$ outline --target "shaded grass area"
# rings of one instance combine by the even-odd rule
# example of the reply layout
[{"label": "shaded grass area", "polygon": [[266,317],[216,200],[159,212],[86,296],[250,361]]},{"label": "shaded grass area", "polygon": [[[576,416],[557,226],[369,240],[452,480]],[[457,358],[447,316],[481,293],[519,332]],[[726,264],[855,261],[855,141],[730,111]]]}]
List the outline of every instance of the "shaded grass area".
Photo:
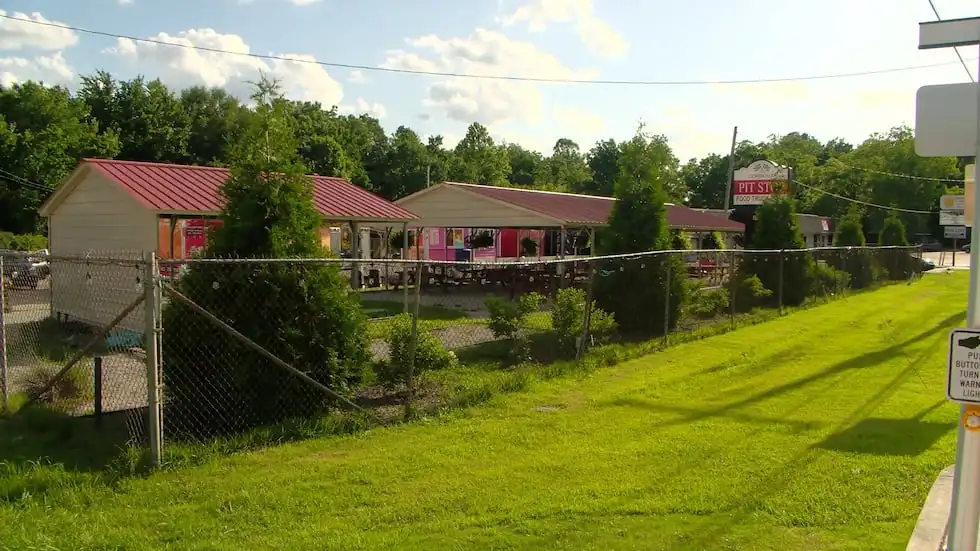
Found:
[{"label": "shaded grass area", "polygon": [[[349,434],[219,458],[200,450],[200,466],[105,484],[80,466],[62,465],[73,478],[61,480],[55,467],[38,467],[55,481],[42,491],[0,503],[0,541],[13,547],[368,549],[508,548],[683,549],[902,549],[933,478],[954,459],[956,410],[942,396],[944,341],[949,328],[963,322],[966,274],[928,277],[912,286],[891,286],[701,341],[684,343],[675,335],[670,349],[604,370],[592,369],[659,348],[661,344],[621,344],[595,349],[585,360],[501,371],[475,361],[454,373],[432,373],[430,381],[454,387],[461,405],[484,403],[484,407],[449,411],[405,425],[362,431],[347,425]],[[684,339],[702,338],[723,329],[708,328]],[[763,318],[741,317],[739,325]]]}]

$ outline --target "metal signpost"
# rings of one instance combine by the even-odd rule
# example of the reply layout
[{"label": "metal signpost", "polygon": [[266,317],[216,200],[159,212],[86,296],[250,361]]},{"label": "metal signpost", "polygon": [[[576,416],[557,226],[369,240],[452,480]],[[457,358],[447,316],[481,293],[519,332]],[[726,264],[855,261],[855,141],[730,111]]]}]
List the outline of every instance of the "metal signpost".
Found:
[{"label": "metal signpost", "polygon": [[[947,398],[962,403],[948,535],[948,551],[976,551],[980,521],[980,388],[972,386],[980,384],[980,299],[980,222],[979,194],[973,194],[970,285],[967,320],[970,329],[958,329],[951,334],[948,373]],[[917,91],[916,101],[915,151],[922,156],[975,156],[980,165],[980,84],[967,83],[922,87]],[[980,17],[923,23],[919,25],[919,49],[930,49],[980,45]]]}]

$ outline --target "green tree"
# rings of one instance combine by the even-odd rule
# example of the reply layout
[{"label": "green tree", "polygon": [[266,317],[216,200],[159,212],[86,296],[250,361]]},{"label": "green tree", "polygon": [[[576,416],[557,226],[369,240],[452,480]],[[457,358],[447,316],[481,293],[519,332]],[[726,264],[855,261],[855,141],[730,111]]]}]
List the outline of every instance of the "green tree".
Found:
[{"label": "green tree", "polygon": [[837,226],[833,242],[835,246],[842,247],[865,247],[866,241],[863,229],[863,212],[858,208],[856,204],[852,204],[846,215],[842,217]]},{"label": "green tree", "polygon": [[551,180],[546,161],[540,153],[528,150],[515,143],[509,143],[505,145],[511,170],[508,179],[509,184],[514,187],[531,188],[537,187],[545,184]]},{"label": "green tree", "polygon": [[[813,258],[808,252],[788,252],[783,255],[782,271],[779,267],[779,254],[771,253],[748,253],[743,257],[741,270],[742,276],[736,279],[743,280],[747,276],[755,275],[766,289],[775,293],[780,284],[780,270],[782,274],[783,304],[791,306],[802,304],[810,293],[812,280]],[[767,200],[758,207],[756,214],[756,226],[750,248],[757,250],[796,250],[805,248],[805,242],[800,231],[793,199],[779,194]]]},{"label": "green tree", "polygon": [[[355,295],[350,295],[337,265],[246,264],[209,264],[196,266],[177,283],[182,293],[283,360],[340,393],[361,380],[369,360],[365,321]],[[274,366],[236,340],[227,338],[180,302],[172,302],[164,311],[164,378],[172,398],[167,405],[172,426],[212,433],[238,430],[317,414],[332,404],[328,396]],[[214,233],[207,251],[208,255],[277,258],[326,256],[319,242],[320,215],[314,206],[310,181],[297,154],[294,125],[276,84],[263,78],[255,87],[256,116],[232,155],[229,178],[221,189],[227,201],[221,215],[222,224]],[[220,400],[204,394],[215,392],[214,384],[222,384]]]},{"label": "green tree", "polygon": [[499,186],[506,185],[511,171],[507,150],[495,144],[486,127],[478,123],[473,123],[468,128],[465,136],[457,145],[455,149],[455,161],[452,171],[454,180],[475,184]]},{"label": "green tree", "polygon": [[857,289],[868,287],[875,281],[877,269],[876,262],[872,252],[863,248],[866,244],[863,226],[863,212],[856,204],[852,204],[847,213],[840,221],[837,226],[834,238],[834,245],[838,247],[862,247],[862,249],[852,250],[840,250],[834,252],[834,266],[849,273],[851,286]]},{"label": "green tree", "polygon": [[[666,250],[670,248],[671,239],[667,224],[666,196],[663,184],[672,176],[669,166],[664,166],[660,139],[645,136],[641,129],[633,138],[622,145],[618,173],[615,181],[616,197],[604,237],[603,252],[615,254]],[[664,254],[610,262],[600,271],[603,275],[597,287],[597,302],[601,308],[612,313],[623,332],[649,335],[663,332],[665,323],[671,328],[675,327],[684,303],[684,280],[683,259],[677,254]],[[664,317],[665,306],[669,306],[666,321]],[[664,304],[669,295],[670,304]]]},{"label": "green tree", "polygon": [[160,162],[180,162],[188,159],[188,145],[191,131],[190,120],[184,110],[181,102],[159,79],[147,82],[142,76],[128,81],[116,82],[107,73],[99,71],[96,75],[83,77],[78,95],[88,106],[92,116],[104,131],[112,130],[118,133],[120,146],[118,157],[125,160]]},{"label": "green tree", "polygon": [[0,229],[17,234],[42,233],[44,225],[38,214],[38,209],[51,192],[70,174],[82,157],[113,157],[119,151],[119,140],[114,131],[100,134],[98,124],[90,119],[87,105],[73,98],[67,89],[29,82],[8,88],[0,88],[0,168],[12,175],[0,178]]},{"label": "green tree", "polygon": [[[890,280],[904,280],[912,273],[914,258],[907,250],[899,249],[878,251]],[[909,245],[905,225],[897,212],[891,211],[884,220],[881,232],[879,234],[879,246],[888,247],[905,247]]]},{"label": "green tree", "polygon": [[612,139],[597,142],[586,155],[586,161],[592,173],[591,180],[582,184],[582,188],[577,191],[587,194],[610,197],[614,195],[616,178],[619,170],[619,161],[621,153],[619,144]]},{"label": "green tree", "polygon": [[581,153],[577,143],[567,138],[561,138],[554,144],[552,156],[547,160],[550,171],[550,184],[556,191],[573,191],[582,189],[591,177],[590,171],[584,157]]}]

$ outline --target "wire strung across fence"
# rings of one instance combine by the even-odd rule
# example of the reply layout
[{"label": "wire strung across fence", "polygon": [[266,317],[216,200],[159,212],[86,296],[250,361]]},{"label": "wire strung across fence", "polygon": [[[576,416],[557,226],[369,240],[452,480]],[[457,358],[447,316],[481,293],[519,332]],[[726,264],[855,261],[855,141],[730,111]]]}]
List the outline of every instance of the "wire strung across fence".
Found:
[{"label": "wire strung across fence", "polygon": [[[519,386],[520,378],[506,375],[576,360],[598,345],[626,341],[666,342],[673,334],[735,323],[740,316],[758,309],[780,310],[893,281],[910,281],[927,268],[917,247],[865,247],[771,251],[737,250],[671,251],[558,259],[478,262],[324,259],[155,259],[138,255],[48,259],[48,272],[34,284],[23,285],[5,270],[3,326],[5,397],[23,402],[25,397],[67,418],[119,416],[128,442],[151,449],[155,464],[200,443],[231,442],[232,447],[346,430],[480,399],[494,390]],[[148,290],[144,284],[150,275],[154,285]]]}]

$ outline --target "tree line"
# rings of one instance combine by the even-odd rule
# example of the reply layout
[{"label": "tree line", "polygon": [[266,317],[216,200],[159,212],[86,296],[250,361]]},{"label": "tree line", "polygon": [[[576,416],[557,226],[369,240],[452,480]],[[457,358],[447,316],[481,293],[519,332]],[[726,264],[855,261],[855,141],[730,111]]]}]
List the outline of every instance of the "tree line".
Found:
[{"label": "tree line", "polygon": [[[0,231],[24,234],[44,232],[36,209],[83,157],[220,166],[227,166],[235,148],[256,115],[256,110],[221,88],[192,87],[175,92],[160,81],[140,77],[121,81],[103,70],[82,78],[76,91],[29,82],[0,89]],[[317,103],[280,99],[289,115],[299,158],[314,173],[345,178],[392,201],[422,189],[429,183],[445,180],[613,196],[619,163],[631,140],[601,139],[588,150],[569,138],[558,138],[549,156],[525,148],[519,144],[495,141],[485,126],[474,122],[457,145],[448,149],[439,135],[424,138],[406,125],[389,132],[372,116],[345,114]],[[823,142],[806,132],[794,132],[760,142],[740,141],[735,148],[736,168],[762,158],[795,168],[795,179],[805,185],[792,186],[799,210],[838,219],[846,214],[850,202],[833,195],[901,209],[937,211],[939,197],[957,186],[940,180],[962,180],[966,159],[917,157],[914,152],[912,130],[904,125],[874,134],[857,146],[838,138]],[[661,175],[666,200],[701,208],[723,207],[729,160],[727,151],[681,162],[664,136],[654,134],[642,153]],[[936,215],[901,214],[910,234],[940,234]],[[862,214],[867,231],[879,231],[888,212],[873,207]],[[937,179],[908,179],[895,174]]]}]

